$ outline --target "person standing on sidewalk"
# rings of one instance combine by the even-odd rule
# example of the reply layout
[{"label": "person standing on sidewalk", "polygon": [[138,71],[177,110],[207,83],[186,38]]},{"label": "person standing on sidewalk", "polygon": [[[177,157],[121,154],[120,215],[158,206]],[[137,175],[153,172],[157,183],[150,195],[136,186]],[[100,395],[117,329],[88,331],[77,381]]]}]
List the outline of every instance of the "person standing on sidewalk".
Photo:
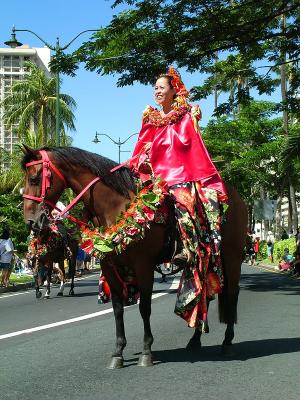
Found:
[{"label": "person standing on sidewalk", "polygon": [[268,231],[267,242],[267,255],[269,260],[273,263],[273,259],[274,243],[275,239],[273,234],[272,231]]},{"label": "person standing on sidewalk", "polygon": [[0,240],[0,271],[2,271],[1,278],[1,285],[7,288],[9,284],[9,274],[13,255],[14,247],[12,242],[10,238],[10,232],[8,228],[4,228]]},{"label": "person standing on sidewalk", "polygon": [[260,245],[260,238],[258,237],[256,237],[253,245],[254,255],[253,261],[252,265],[254,265],[255,261],[258,265],[257,259],[258,253],[259,253]]}]

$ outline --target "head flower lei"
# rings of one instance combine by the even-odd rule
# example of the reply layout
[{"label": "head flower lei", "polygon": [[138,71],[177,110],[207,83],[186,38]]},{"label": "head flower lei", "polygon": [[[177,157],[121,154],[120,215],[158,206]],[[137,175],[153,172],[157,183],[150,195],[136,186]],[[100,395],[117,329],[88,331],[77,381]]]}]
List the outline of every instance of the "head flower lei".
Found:
[{"label": "head flower lei", "polygon": [[175,90],[176,94],[175,102],[176,102],[178,106],[187,106],[189,105],[187,101],[187,100],[189,96],[189,92],[186,88],[181,78],[181,76],[179,72],[172,66],[170,66],[166,74],[170,79],[171,80],[171,84]]}]

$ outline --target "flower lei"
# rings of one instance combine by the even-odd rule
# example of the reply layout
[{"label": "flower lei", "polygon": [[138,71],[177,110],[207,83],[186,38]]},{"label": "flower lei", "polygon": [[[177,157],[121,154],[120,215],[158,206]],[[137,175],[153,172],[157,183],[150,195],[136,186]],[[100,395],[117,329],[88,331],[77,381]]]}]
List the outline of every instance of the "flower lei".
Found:
[{"label": "flower lei", "polygon": [[29,252],[37,256],[42,256],[46,254],[47,254],[48,251],[46,243],[42,244],[40,242],[38,238],[32,238],[30,241],[28,246]]},{"label": "flower lei", "polygon": [[43,256],[47,254],[55,242],[61,240],[61,237],[57,227],[56,224],[50,224],[51,234],[46,242],[42,243],[41,242],[40,238],[36,237],[31,237],[29,241],[28,248],[30,252],[37,256]]},{"label": "flower lei", "polygon": [[159,220],[156,219],[156,213],[164,201],[166,193],[165,187],[166,183],[157,178],[154,182],[140,190],[134,200],[128,205],[127,209],[116,218],[116,223],[106,228],[101,227],[96,229],[84,228],[82,232],[82,238],[83,242],[81,246],[85,251],[90,253],[95,252],[98,257],[103,258],[107,254],[114,251],[117,255],[123,252],[131,243],[139,240],[144,237],[146,229],[150,227],[150,222],[162,222],[161,215]]},{"label": "flower lei", "polygon": [[173,124],[180,120],[185,114],[191,110],[191,106],[188,103],[180,105],[174,107],[172,111],[167,115],[166,116],[162,116],[159,110],[150,106],[145,110],[143,118],[145,122],[149,122],[148,121],[155,126],[158,127],[167,126],[165,125]]}]

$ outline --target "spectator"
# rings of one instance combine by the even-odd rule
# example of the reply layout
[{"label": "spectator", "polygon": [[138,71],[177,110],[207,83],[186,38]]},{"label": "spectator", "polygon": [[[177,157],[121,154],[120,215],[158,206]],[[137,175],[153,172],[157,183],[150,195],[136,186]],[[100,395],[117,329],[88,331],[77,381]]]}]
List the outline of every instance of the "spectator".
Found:
[{"label": "spectator", "polygon": [[260,238],[258,237],[256,237],[254,243],[253,247],[255,255],[254,253],[254,257],[252,265],[253,263],[254,265],[254,261],[257,261],[257,256],[259,251],[260,245]]},{"label": "spectator", "polygon": [[270,261],[273,263],[273,259],[274,241],[275,241],[273,233],[270,231],[268,232],[267,241],[267,255]]},{"label": "spectator", "polygon": [[76,260],[76,275],[82,275],[84,261],[85,257],[85,253],[83,249],[79,247],[78,250]]},{"label": "spectator", "polygon": [[91,268],[91,255],[85,252],[84,257],[84,271],[89,271]]},{"label": "spectator", "polygon": [[7,288],[9,284],[9,280],[10,270],[12,260],[14,249],[14,247],[12,242],[10,238],[10,232],[8,228],[4,228],[0,240],[0,271],[2,271],[1,278],[1,285]]},{"label": "spectator", "polygon": [[253,238],[250,232],[248,232],[247,235],[246,239],[245,252],[245,262],[247,262],[250,264],[248,265],[253,265],[255,260],[254,243]]},{"label": "spectator", "polygon": [[281,236],[281,240],[285,240],[289,238],[289,236],[285,229],[284,229]]},{"label": "spectator", "polygon": [[285,248],[284,250],[284,254],[283,254],[279,263],[278,268],[281,270],[288,270],[292,269],[292,264],[294,263],[295,259],[295,257],[290,254],[288,248]]}]

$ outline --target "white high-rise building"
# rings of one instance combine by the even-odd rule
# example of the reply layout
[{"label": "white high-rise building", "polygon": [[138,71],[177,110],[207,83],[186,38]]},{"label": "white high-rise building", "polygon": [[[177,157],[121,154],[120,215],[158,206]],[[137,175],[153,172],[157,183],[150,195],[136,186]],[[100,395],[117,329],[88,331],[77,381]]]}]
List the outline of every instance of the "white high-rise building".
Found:
[{"label": "white high-rise building", "polygon": [[[44,70],[50,76],[49,64],[50,60],[50,49],[46,47],[40,48],[31,48],[27,45],[23,45],[15,48],[0,48],[0,100],[2,101],[7,95],[11,94],[11,88],[13,83],[17,80],[22,80],[27,71],[24,67],[24,61],[30,61],[36,64],[40,68]],[[18,138],[16,130],[16,126],[9,128],[4,124],[3,115],[3,109],[0,109],[0,147],[11,153],[13,149],[13,145],[18,142]]]}]

